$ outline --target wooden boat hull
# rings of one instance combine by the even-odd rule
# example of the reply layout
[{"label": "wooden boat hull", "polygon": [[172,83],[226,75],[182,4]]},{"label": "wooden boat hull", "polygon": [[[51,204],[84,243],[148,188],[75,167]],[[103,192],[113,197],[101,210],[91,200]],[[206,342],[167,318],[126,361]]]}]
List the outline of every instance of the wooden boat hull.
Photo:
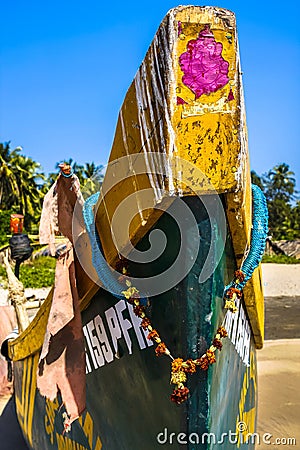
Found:
[{"label": "wooden boat hull", "polygon": [[[252,443],[242,444],[246,434],[255,432],[256,402],[256,367],[254,343],[243,305],[229,328],[230,337],[225,340],[223,349],[217,356],[217,362],[210,369],[190,376],[188,384],[190,396],[186,403],[179,406],[170,402],[170,360],[165,356],[156,358],[153,347],[139,325],[139,319],[133,313],[130,305],[101,289],[82,313],[83,328],[86,342],[87,380],[87,409],[81,417],[73,423],[69,433],[63,433],[63,409],[59,398],[52,402],[42,397],[36,389],[36,376],[39,352],[23,360],[15,361],[15,396],[19,421],[30,448],[35,449],[91,449],[128,450],[161,448],[217,448],[222,442],[222,449],[231,448],[234,442],[239,443],[241,448],[252,448]],[[222,244],[219,239],[219,230],[211,228],[207,212],[198,197],[185,198],[196,219],[200,236],[206,236],[201,243],[196,261],[192,269],[179,285],[151,300],[151,319],[175,356],[196,358],[203,354],[209,345],[215,331],[222,321],[224,316],[222,301],[223,287],[229,282],[236,265],[229,232],[220,263],[205,283],[199,283],[198,279],[211,242],[216,248]],[[176,225],[166,212],[155,226],[170,236],[176,236]],[[175,239],[160,262],[161,267],[173,260],[176,249]],[[193,234],[186,252],[186,261],[189,256],[189,251],[195,244]],[[141,249],[147,245],[148,234],[138,245]],[[137,274],[138,266],[132,268]]]}]

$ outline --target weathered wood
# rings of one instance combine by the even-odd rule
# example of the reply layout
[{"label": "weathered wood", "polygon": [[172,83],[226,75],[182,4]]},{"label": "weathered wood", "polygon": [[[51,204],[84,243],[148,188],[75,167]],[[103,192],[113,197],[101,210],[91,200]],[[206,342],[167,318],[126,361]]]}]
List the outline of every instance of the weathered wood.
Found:
[{"label": "weathered wood", "polygon": [[[161,25],[132,84],[129,89],[121,108],[104,184],[104,191],[110,188],[118,172],[123,169],[124,159],[136,154],[143,155],[148,172],[139,176],[135,171],[134,159],[128,163],[127,172],[120,183],[104,195],[104,201],[99,203],[97,222],[103,238],[103,246],[107,257],[112,260],[116,258],[111,235],[111,220],[119,204],[132,193],[136,194],[138,204],[141,190],[149,188],[153,190],[153,207],[167,195],[189,195],[192,189],[197,193],[205,194],[214,191],[221,193],[243,191],[249,179],[249,169],[247,151],[247,139],[239,57],[234,14],[226,10],[212,7],[191,7],[177,7],[171,10]],[[214,64],[225,65],[225,77],[216,84],[199,85],[203,95],[195,94],[197,86],[192,88],[192,82],[184,81],[190,74],[184,70],[183,58],[189,53],[192,43],[205,38],[206,27],[211,36],[211,45],[216,47],[211,51],[217,54],[222,47],[222,54],[215,57]],[[137,209],[138,214],[133,219],[130,238],[135,242],[147,231],[160,212],[155,209],[143,211]],[[182,173],[185,169],[180,161],[189,162],[204,174],[205,184],[201,183],[198,174],[190,174],[190,187],[182,182]],[[126,242],[118,242],[120,249],[126,246]],[[206,76],[217,77],[213,71]],[[194,63],[192,59],[186,65]],[[195,53],[195,60],[200,56]],[[156,154],[161,156],[155,160]]]},{"label": "weathered wood", "polygon": [[[135,245],[147,232],[170,203],[174,197],[195,194],[202,195],[216,192],[225,194],[226,213],[238,266],[250,241],[252,219],[250,173],[247,132],[236,27],[234,14],[227,10],[214,7],[183,7],[172,9],[162,23],[127,93],[121,108],[107,170],[103,185],[103,195],[98,204],[96,221],[106,258],[114,266],[121,253],[128,254],[130,250],[128,243]],[[184,62],[207,35],[210,40],[215,57],[214,63],[217,68],[206,74],[215,82],[206,85],[202,78],[197,87],[189,78],[187,67],[196,61]],[[263,339],[263,299],[259,268],[244,293],[257,346],[261,348]],[[132,199],[129,207],[120,212],[120,207],[128,198]],[[223,76],[218,80],[217,69]],[[128,210],[132,219],[128,224]]]}]

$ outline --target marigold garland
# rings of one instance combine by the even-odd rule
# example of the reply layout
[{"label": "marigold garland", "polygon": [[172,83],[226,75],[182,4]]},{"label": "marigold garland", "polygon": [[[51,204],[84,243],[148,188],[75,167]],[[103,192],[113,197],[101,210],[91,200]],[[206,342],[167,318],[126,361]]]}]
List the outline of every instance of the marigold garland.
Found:
[{"label": "marigold garland", "polygon": [[[237,307],[235,302],[236,298],[241,298],[243,289],[246,283],[251,277],[255,268],[259,265],[264,251],[266,238],[268,233],[268,211],[265,197],[259,187],[251,184],[253,203],[253,215],[250,246],[240,269],[235,271],[233,281],[225,288],[224,295],[226,313],[225,317],[229,312],[233,313],[237,313]],[[83,208],[83,215],[87,231],[91,242],[92,252],[92,261],[99,277],[109,291],[119,293],[122,289],[115,279],[112,279],[110,270],[103,256],[99,237],[96,230],[94,213],[93,208],[99,199],[99,192],[89,197],[85,202]],[[222,327],[219,327],[211,345],[204,355],[194,360],[183,361],[180,367],[175,366],[178,370],[175,372],[171,370],[171,378],[176,386],[171,396],[171,400],[177,403],[182,403],[187,399],[189,391],[187,387],[183,384],[184,375],[195,372],[197,367],[203,370],[207,370],[209,366],[216,362],[215,353],[216,350],[221,350],[222,346],[221,339],[227,336],[226,330]],[[126,281],[127,289],[122,292],[128,302],[133,305],[135,314],[142,319],[141,326],[144,330],[151,332],[154,330],[150,320],[146,315],[144,305],[145,299],[139,297],[139,291],[133,286],[126,276],[127,272],[128,262],[125,258],[120,258],[117,269],[120,274],[118,282],[122,283]],[[165,344],[158,335],[153,336],[153,341],[157,344],[155,351],[157,356],[165,354],[174,360],[170,352]],[[174,376],[174,374],[182,374],[179,376]]]},{"label": "marigold garland", "polygon": [[[157,345],[155,349],[156,356],[159,357],[165,354],[172,359],[171,368],[171,378],[170,383],[176,385],[170,398],[174,402],[179,405],[188,399],[189,390],[184,384],[187,380],[187,374],[195,373],[198,367],[202,370],[208,370],[209,366],[216,363],[216,350],[221,351],[223,344],[221,339],[227,337],[227,330],[222,326],[218,328],[211,345],[202,356],[194,360],[188,359],[185,361],[181,358],[174,359],[166,345],[162,340],[157,330],[153,328],[151,321],[146,315],[146,307],[140,304],[140,299],[139,292],[136,288],[132,286],[128,278],[126,278],[127,269],[123,267],[122,273],[126,283],[127,290],[121,292],[132,306],[135,314],[142,319],[140,326],[149,332],[147,338]],[[234,300],[241,297],[242,291],[236,287],[244,278],[243,272],[237,270],[234,275],[235,277],[235,286],[227,289],[224,294],[225,303],[224,307],[229,311],[236,313],[238,309]]]}]

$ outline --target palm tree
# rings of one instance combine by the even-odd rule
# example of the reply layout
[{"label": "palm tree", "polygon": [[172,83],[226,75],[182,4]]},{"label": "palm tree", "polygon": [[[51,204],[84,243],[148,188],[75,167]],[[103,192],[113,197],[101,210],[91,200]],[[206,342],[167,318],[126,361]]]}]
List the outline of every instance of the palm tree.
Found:
[{"label": "palm tree", "polygon": [[86,198],[94,193],[99,192],[103,181],[104,175],[103,173],[104,169],[103,165],[97,165],[93,162],[89,163],[86,163],[83,170],[84,180],[82,191],[84,198]]},{"label": "palm tree", "polygon": [[85,178],[91,178],[103,171],[104,166],[102,165],[98,165],[98,166],[93,162],[89,163],[85,163],[85,167],[84,167],[83,171]]},{"label": "palm tree", "polygon": [[274,239],[282,239],[288,237],[290,234],[290,229],[292,209],[291,202],[295,197],[296,191],[295,187],[296,183],[294,176],[294,172],[290,171],[288,164],[283,163],[276,166],[267,173],[264,178],[264,184],[266,188],[265,193],[267,199],[269,215],[269,226],[271,234]]},{"label": "palm tree", "polygon": [[294,198],[296,191],[295,189],[296,181],[294,177],[295,173],[289,170],[289,166],[285,163],[281,163],[270,170],[267,174],[265,178],[266,188],[267,186],[266,195],[268,199],[276,198],[284,200],[289,202]]},{"label": "palm tree", "polygon": [[16,177],[19,193],[16,203],[19,207],[20,213],[27,217],[28,215],[27,222],[32,221],[39,216],[41,209],[43,195],[40,181],[44,181],[45,177],[43,173],[38,172],[40,169],[40,164],[34,161],[29,157],[24,156],[17,153],[12,152],[12,164],[16,171]]},{"label": "palm tree", "polygon": [[[11,163],[12,153],[10,149],[10,142],[0,143],[0,209],[10,209],[14,202],[14,198],[19,195],[18,183],[17,185],[16,174]],[[21,150],[20,146],[13,151],[17,154]]]},{"label": "palm tree", "polygon": [[17,147],[11,151],[9,142],[0,145],[0,209],[9,210],[23,214],[26,227],[32,223],[38,222],[43,194],[40,181],[45,180],[44,174],[39,172],[40,168],[40,164],[36,162],[31,158],[20,154],[22,147]]}]

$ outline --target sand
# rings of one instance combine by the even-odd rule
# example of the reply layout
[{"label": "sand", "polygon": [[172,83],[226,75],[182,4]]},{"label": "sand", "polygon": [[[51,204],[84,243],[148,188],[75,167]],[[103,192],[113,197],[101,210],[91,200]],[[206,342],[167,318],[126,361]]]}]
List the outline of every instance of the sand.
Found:
[{"label": "sand", "polygon": [[[261,444],[256,446],[257,450],[284,448],[300,448],[300,343],[300,339],[283,339],[279,340],[266,341],[263,349],[257,352],[258,360],[258,414],[257,431],[261,440]],[[270,444],[262,443],[263,436],[266,432],[273,435],[269,439]],[[296,446],[291,442],[287,444],[286,438],[292,438],[296,439]],[[274,444],[276,439],[281,439],[281,445]]]},{"label": "sand", "polygon": [[288,296],[292,297],[296,296],[300,296],[300,264],[280,264],[268,263],[266,264],[262,264],[263,288],[265,297],[284,296]]},{"label": "sand", "polygon": [[[257,431],[260,438],[260,444],[256,446],[256,450],[277,449],[293,449],[300,448],[300,318],[300,265],[264,264],[262,265],[265,300],[265,341],[263,350],[257,351],[258,365],[258,412]],[[267,442],[263,443],[263,437],[266,432],[265,438]],[[276,445],[276,439],[280,440]],[[288,439],[294,440],[288,443]]]}]

